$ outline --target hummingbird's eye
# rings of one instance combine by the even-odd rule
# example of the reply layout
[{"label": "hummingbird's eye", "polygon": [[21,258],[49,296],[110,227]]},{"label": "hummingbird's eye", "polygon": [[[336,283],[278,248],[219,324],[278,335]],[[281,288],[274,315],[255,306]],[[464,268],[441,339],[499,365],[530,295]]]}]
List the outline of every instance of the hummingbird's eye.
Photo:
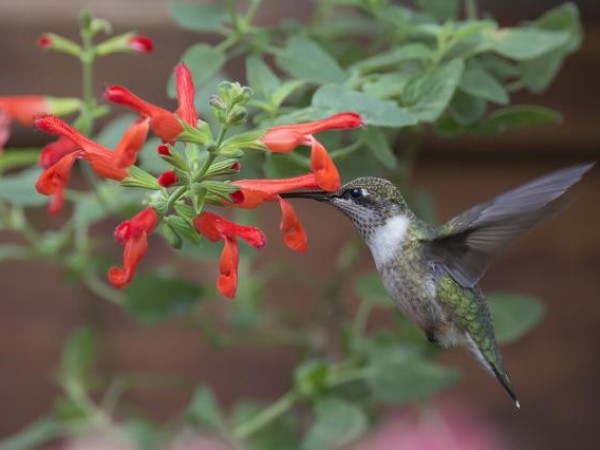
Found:
[{"label": "hummingbird's eye", "polygon": [[363,195],[363,190],[359,188],[351,188],[353,189],[349,189],[344,192],[344,197],[348,199],[352,198],[353,199],[357,199],[362,197]]}]

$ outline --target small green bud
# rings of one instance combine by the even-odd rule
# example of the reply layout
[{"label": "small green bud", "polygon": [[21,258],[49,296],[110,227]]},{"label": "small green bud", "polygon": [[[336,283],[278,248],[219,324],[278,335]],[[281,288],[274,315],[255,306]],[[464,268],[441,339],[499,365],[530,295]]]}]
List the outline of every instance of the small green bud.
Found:
[{"label": "small green bud", "polygon": [[237,126],[242,125],[245,121],[247,117],[247,112],[245,108],[237,104],[227,115],[227,121],[228,125],[233,126]]},{"label": "small green bud", "polygon": [[38,46],[44,50],[46,50],[65,54],[79,58],[81,56],[82,50],[80,46],[72,40],[65,38],[53,33],[45,33],[39,37],[37,42]]},{"label": "small green bud", "polygon": [[99,19],[95,18],[91,21],[90,25],[90,29],[91,33],[95,35],[96,34],[100,32],[104,32],[106,34],[110,34],[112,31],[112,24],[108,21],[104,19]]},{"label": "small green bud", "polygon": [[226,111],[227,107],[227,106],[221,97],[217,95],[211,95],[209,98],[209,105],[217,110],[224,111]]},{"label": "small green bud", "polygon": [[128,177],[121,181],[121,185],[127,187],[137,187],[145,189],[156,190],[162,189],[156,178],[147,172],[140,168],[136,166],[131,166],[127,171]]}]

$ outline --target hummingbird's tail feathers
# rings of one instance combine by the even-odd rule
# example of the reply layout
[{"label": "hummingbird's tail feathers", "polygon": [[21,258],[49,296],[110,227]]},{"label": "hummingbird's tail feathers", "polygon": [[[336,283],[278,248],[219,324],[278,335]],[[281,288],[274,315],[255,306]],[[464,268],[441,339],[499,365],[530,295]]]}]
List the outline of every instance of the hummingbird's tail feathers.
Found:
[{"label": "hummingbird's tail feathers", "polygon": [[514,402],[516,407],[520,410],[520,404],[517,395],[503,364],[501,356],[494,341],[493,347],[490,352],[484,352],[473,339],[469,333],[466,333],[467,348],[480,365],[496,378],[500,384]]},{"label": "hummingbird's tail feathers", "polygon": [[454,280],[465,287],[474,287],[501,250],[532,227],[563,209],[568,202],[560,198],[571,186],[581,179],[584,173],[591,169],[595,163],[589,163],[569,167],[552,173],[501,195],[485,203],[476,206],[451,220],[437,229],[435,238],[429,242],[427,247],[431,257],[443,265]]}]

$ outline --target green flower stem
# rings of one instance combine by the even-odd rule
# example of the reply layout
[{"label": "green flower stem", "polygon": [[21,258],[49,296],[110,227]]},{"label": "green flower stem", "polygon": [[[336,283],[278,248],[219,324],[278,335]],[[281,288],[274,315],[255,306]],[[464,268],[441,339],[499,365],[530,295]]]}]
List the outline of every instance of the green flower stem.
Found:
[{"label": "green flower stem", "polygon": [[234,430],[233,435],[235,439],[244,439],[252,435],[272,422],[292,408],[298,399],[298,395],[294,391],[290,391],[249,420],[241,424]]},{"label": "green flower stem", "polygon": [[370,303],[363,300],[361,300],[359,304],[353,324],[353,339],[360,339],[363,334],[365,330],[370,313],[372,308]]},{"label": "green flower stem", "polygon": [[99,279],[95,274],[89,272],[85,272],[81,274],[81,278],[87,288],[96,295],[109,301],[116,304],[122,305],[125,299],[122,293],[113,289],[108,285],[104,282]]}]

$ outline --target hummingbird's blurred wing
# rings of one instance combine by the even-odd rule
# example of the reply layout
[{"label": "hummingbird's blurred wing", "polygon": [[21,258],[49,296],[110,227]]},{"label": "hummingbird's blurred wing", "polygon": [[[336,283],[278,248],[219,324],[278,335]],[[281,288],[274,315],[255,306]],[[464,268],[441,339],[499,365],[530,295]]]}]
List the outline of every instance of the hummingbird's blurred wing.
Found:
[{"label": "hummingbird's blurred wing", "polygon": [[501,195],[485,203],[478,205],[455,217],[435,230],[435,237],[427,245],[431,257],[444,266],[450,275],[463,287],[473,287],[483,275],[494,259],[498,252],[533,226],[562,209],[568,203],[559,197],[596,163],[590,163],[573,166],[554,172]]}]

